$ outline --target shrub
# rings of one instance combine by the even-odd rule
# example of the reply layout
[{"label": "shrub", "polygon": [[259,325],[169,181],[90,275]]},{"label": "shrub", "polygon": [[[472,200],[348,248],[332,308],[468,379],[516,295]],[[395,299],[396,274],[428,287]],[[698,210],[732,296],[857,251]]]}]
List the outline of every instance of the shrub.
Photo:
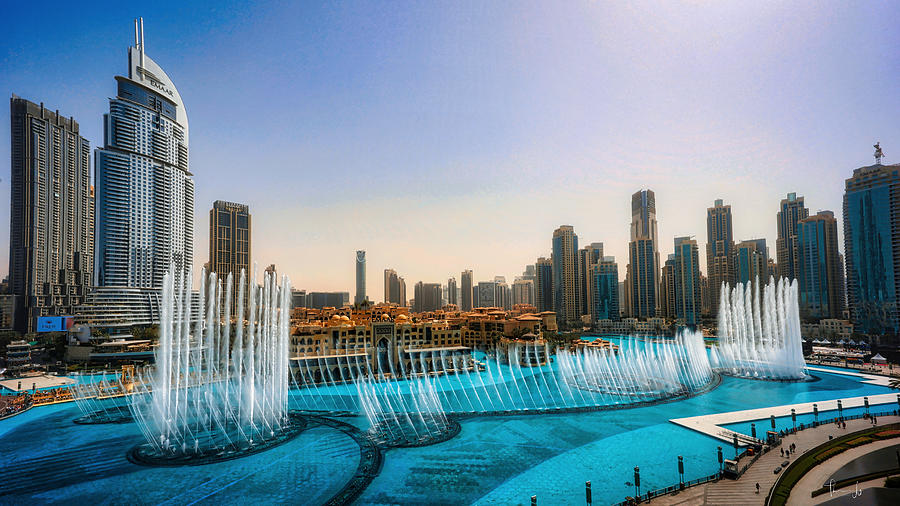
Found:
[{"label": "shrub", "polygon": [[888,488],[900,488],[900,476],[891,476],[886,478],[884,486]]}]

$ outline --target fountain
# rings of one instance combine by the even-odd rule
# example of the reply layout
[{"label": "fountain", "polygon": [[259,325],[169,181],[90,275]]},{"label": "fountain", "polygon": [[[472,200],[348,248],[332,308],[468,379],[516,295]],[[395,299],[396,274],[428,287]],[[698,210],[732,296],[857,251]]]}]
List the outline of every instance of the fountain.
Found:
[{"label": "fountain", "polygon": [[723,283],[720,291],[719,332],[719,343],[712,351],[710,358],[712,365],[724,373],[745,378],[792,381],[808,379],[802,350],[797,281],[789,282],[785,277],[776,281],[771,278],[760,294],[758,279],[755,285],[749,282],[744,286],[739,283],[732,289]]},{"label": "fountain", "polygon": [[[128,397],[130,410],[147,442],[134,448],[128,458],[137,463],[153,465],[173,465],[207,463],[253,453],[282,442],[302,430],[302,418],[290,416],[288,409],[288,357],[290,286],[286,276],[279,287],[273,274],[266,274],[262,286],[251,282],[248,288],[243,271],[240,276],[233,340],[230,310],[233,278],[228,274],[224,287],[214,273],[201,275],[200,308],[205,311],[191,330],[191,272],[173,275],[171,271],[165,275],[162,296],[159,344],[155,352],[155,370],[137,376],[134,394]],[[248,315],[244,314],[244,292],[248,294]]]},{"label": "fountain", "polygon": [[123,423],[133,421],[126,397],[133,392],[134,382],[134,366],[124,366],[120,372],[111,372],[103,371],[99,373],[76,375],[76,383],[69,387],[75,402],[83,415],[74,421],[79,424],[112,423]]}]

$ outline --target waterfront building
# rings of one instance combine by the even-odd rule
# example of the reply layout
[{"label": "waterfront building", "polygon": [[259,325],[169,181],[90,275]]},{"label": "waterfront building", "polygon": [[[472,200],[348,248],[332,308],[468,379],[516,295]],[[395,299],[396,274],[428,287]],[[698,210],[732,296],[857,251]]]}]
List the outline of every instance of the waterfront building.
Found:
[{"label": "waterfront building", "polygon": [[671,319],[675,319],[675,269],[676,259],[674,254],[669,254],[662,268],[661,275],[660,298],[660,316]]},{"label": "waterfront building", "polygon": [[93,256],[89,165],[90,145],[81,135],[78,122],[13,94],[10,100],[11,134],[9,280],[12,308],[12,327],[18,332],[35,332],[39,317],[71,315],[75,307],[81,304],[92,283]]},{"label": "waterfront building", "polygon": [[572,226],[563,225],[554,231],[552,239],[552,256],[553,304],[559,320],[565,324],[580,323],[580,310],[578,297],[579,291],[577,287],[577,261],[578,239]]},{"label": "waterfront building", "polygon": [[788,193],[786,199],[781,200],[780,209],[777,215],[777,230],[776,249],[778,277],[785,277],[791,280],[797,279],[798,247],[797,235],[799,222],[809,216],[809,211],[805,206],[803,197],[797,197],[796,193]]},{"label": "waterfront building", "polygon": [[631,316],[639,318],[647,318],[656,316],[659,303],[659,273],[660,269],[659,260],[655,195],[652,190],[641,190],[632,195],[632,217],[630,230],[631,238],[629,245],[629,270],[627,274],[630,292],[628,296],[631,304]]},{"label": "waterfront building", "polygon": [[[210,211],[209,236],[209,271],[217,274],[218,278],[225,282],[229,273],[233,273],[233,282],[231,315],[236,315],[240,275],[241,271],[245,272],[248,280],[252,277],[251,262],[251,218],[248,205],[217,200]],[[245,301],[244,305],[246,310],[249,301]]]},{"label": "waterfront building", "polygon": [[799,301],[801,313],[806,317],[840,319],[844,310],[844,283],[838,246],[837,222],[832,211],[825,210],[798,222],[798,247],[797,270],[799,289]]},{"label": "waterfront building", "polygon": [[896,344],[900,325],[900,315],[898,311],[898,296],[900,292],[900,190],[900,164],[882,165],[880,147],[876,147],[876,164],[856,169],[846,183],[843,201],[845,254],[848,297],[850,306],[851,319],[857,332],[873,335],[889,334],[880,338]]},{"label": "waterfront building", "polygon": [[[711,289],[717,293],[722,284],[733,284],[735,279],[734,252],[734,238],[732,224],[731,205],[724,205],[723,199],[715,199],[714,206],[707,209],[707,243],[706,247],[707,265],[707,274]],[[719,297],[713,297],[711,301],[712,306],[711,310],[713,314],[718,314]]]},{"label": "waterfront building", "polygon": [[178,272],[193,266],[194,185],[188,159],[188,118],[182,99],[172,81],[159,65],[146,55],[141,21],[141,31],[136,30],[135,45],[128,49],[129,77],[116,76],[117,96],[109,100],[109,113],[104,116],[104,147],[96,151],[96,236],[95,266],[97,285],[108,287],[161,288],[164,274],[173,265]]}]

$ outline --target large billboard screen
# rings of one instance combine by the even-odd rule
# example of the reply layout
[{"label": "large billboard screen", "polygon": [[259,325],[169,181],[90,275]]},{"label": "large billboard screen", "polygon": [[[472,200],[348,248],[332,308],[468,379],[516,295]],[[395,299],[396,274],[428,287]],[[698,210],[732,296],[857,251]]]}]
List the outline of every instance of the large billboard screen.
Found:
[{"label": "large billboard screen", "polygon": [[37,319],[36,332],[53,332],[66,331],[74,324],[74,318],[70,316],[53,316],[49,317],[38,317]]}]

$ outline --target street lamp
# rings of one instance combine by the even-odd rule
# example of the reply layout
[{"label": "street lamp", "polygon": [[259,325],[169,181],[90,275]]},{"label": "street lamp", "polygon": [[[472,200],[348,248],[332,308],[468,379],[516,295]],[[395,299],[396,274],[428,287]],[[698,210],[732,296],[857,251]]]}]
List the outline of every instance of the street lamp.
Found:
[{"label": "street lamp", "polygon": [[737,434],[733,434],[733,444],[735,451],[735,459],[737,459],[738,455],[738,450],[739,444]]},{"label": "street lamp", "polygon": [[841,400],[837,400],[837,405],[839,413],[839,419],[841,419],[843,418],[842,411],[842,402]]},{"label": "street lamp", "polygon": [[791,417],[793,425],[794,430],[796,431],[796,413],[794,408],[792,408],[791,411]]},{"label": "street lamp", "polygon": [[814,417],[815,421],[815,425],[818,426],[818,409],[817,404],[814,403],[813,406]]},{"label": "street lamp", "polygon": [[770,415],[771,428],[774,430],[776,428],[775,417],[774,415]]},{"label": "street lamp", "polygon": [[865,414],[868,415],[869,415],[869,400],[867,396],[864,398]]},{"label": "street lamp", "polygon": [[678,468],[680,479],[680,488],[684,489],[684,472],[683,457],[679,455],[678,458]]},{"label": "street lamp", "polygon": [[717,455],[719,466],[719,472],[721,473],[723,470],[723,451],[721,446],[717,446]]},{"label": "street lamp", "polygon": [[634,470],[634,482],[636,493],[636,498],[640,497],[640,474],[639,467],[635,465]]},{"label": "street lamp", "polygon": [[590,481],[586,481],[585,485],[586,489],[585,491],[586,495],[586,504],[591,506],[592,502],[591,483]]},{"label": "street lamp", "polygon": [[751,423],[751,435],[755,440],[756,438],[756,430],[755,423]]}]

